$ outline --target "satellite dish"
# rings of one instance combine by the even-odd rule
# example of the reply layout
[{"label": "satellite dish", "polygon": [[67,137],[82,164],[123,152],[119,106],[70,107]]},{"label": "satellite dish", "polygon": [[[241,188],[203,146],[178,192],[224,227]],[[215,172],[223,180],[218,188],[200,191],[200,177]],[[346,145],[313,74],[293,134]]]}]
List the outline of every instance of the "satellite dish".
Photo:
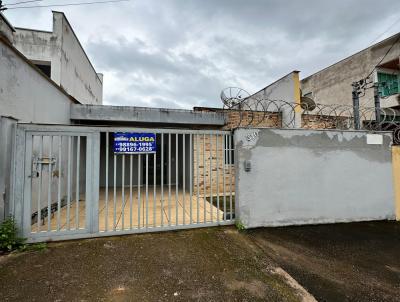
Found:
[{"label": "satellite dish", "polygon": [[249,97],[250,95],[246,90],[236,87],[228,87],[221,91],[220,97],[225,107],[231,108],[238,107],[242,101]]},{"label": "satellite dish", "polygon": [[302,96],[300,100],[300,105],[303,110],[311,111],[315,109],[316,108],[316,104],[314,100],[311,98],[306,96]]}]

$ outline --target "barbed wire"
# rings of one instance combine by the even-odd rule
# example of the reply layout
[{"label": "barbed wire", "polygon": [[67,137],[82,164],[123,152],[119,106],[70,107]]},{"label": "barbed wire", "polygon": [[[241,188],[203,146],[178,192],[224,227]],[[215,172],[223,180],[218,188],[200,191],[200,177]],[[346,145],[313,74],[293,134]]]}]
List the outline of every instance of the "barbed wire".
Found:
[{"label": "barbed wire", "polygon": [[[321,129],[329,129],[350,130],[355,129],[354,107],[350,105],[338,104],[323,104],[311,102],[294,103],[283,100],[275,100],[257,96],[252,96],[246,91],[240,88],[234,87],[225,88],[221,93],[221,99],[223,103],[223,108],[228,111],[229,119],[228,126],[232,129],[240,127],[273,127],[292,128]],[[381,108],[377,109],[373,107],[360,106],[358,110],[359,114],[359,121],[360,129],[368,131],[393,131],[394,143],[400,144],[400,117],[398,111],[392,108]],[[377,120],[376,116],[381,116]]]}]

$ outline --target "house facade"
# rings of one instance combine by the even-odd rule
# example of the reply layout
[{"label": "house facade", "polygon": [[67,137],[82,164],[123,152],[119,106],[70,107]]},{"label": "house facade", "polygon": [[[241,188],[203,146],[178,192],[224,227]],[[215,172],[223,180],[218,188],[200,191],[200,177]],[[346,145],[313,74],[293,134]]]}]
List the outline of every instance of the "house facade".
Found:
[{"label": "house facade", "polygon": [[[334,129],[338,124],[319,113],[302,111],[299,72],[293,71],[252,95],[246,93],[239,98],[237,92],[227,94],[226,103],[235,105],[227,108],[195,108],[191,110],[102,105],[93,85],[102,78],[93,69],[64,15],[54,11],[53,32],[44,32],[13,28],[1,14],[0,61],[0,122],[0,156],[0,221],[9,215],[13,215],[23,235],[30,242],[92,237],[231,224],[235,222],[235,211],[239,204],[237,200],[240,158],[233,134],[234,129],[244,127],[249,128],[245,138],[246,144],[263,140],[259,128],[327,128],[328,121]],[[242,163],[246,173],[258,168],[258,164],[247,161]],[[279,144],[286,144],[288,137],[274,141]],[[245,153],[249,155],[253,152],[249,149]],[[313,119],[313,124],[304,121]]]}]

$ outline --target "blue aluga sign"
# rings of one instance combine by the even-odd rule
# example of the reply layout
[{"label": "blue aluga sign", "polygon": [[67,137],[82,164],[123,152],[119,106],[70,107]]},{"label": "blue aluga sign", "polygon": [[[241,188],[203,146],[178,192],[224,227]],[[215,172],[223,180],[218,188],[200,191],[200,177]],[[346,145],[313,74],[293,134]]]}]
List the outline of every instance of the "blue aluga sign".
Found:
[{"label": "blue aluga sign", "polygon": [[156,153],[156,133],[132,133],[114,132],[114,139],[113,150],[115,154],[135,154],[152,153]]}]

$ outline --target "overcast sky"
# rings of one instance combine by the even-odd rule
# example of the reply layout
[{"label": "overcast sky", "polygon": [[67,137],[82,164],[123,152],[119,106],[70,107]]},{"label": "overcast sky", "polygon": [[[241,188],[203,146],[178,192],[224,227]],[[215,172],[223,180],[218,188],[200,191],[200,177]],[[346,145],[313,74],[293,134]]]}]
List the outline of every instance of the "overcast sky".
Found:
[{"label": "overcast sky", "polygon": [[[129,2],[73,7],[53,8],[65,13],[97,71],[104,73],[104,104],[161,107],[188,108],[195,106],[220,106],[219,95],[222,88],[230,86],[242,87],[252,93],[293,70],[301,70],[301,79],[369,45],[376,38],[382,39],[400,30],[400,0],[337,0],[333,1],[315,0],[263,0],[238,1],[232,0],[175,0],[136,0]],[[14,26],[52,30],[52,19],[51,8],[9,10],[4,13]],[[87,2],[82,0],[44,0],[40,4]],[[23,0],[6,0],[5,4]]]}]

